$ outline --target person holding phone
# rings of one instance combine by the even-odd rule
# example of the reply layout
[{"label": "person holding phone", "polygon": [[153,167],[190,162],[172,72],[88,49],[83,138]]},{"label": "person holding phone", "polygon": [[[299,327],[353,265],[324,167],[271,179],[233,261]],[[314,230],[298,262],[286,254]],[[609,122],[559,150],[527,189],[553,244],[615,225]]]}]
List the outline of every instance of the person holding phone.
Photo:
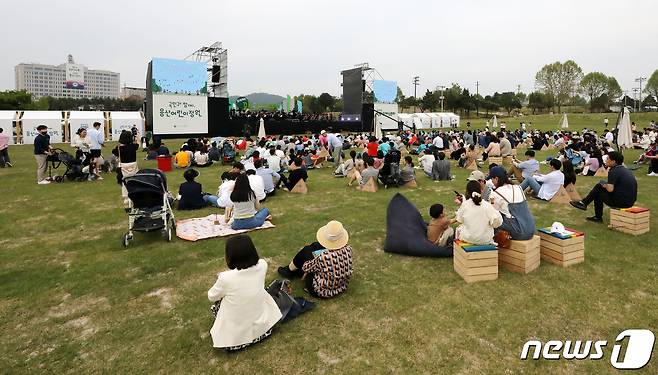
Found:
[{"label": "person holding phone", "polygon": [[353,271],[352,260],[352,248],[348,245],[349,235],[341,223],[337,221],[331,221],[318,230],[316,234],[317,241],[304,247],[297,253],[288,266],[278,267],[278,273],[287,278],[301,277],[305,280],[307,292],[317,298],[330,298],[346,291]]}]

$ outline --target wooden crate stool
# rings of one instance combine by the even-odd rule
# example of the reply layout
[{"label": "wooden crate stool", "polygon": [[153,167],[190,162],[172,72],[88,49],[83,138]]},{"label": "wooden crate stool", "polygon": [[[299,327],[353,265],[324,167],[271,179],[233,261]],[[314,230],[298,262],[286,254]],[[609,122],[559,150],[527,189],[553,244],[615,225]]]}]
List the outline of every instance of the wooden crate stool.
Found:
[{"label": "wooden crate stool", "polygon": [[570,195],[567,191],[563,186],[560,186],[560,187],[557,193],[552,197],[550,201],[551,203],[564,204],[569,204],[572,199]]},{"label": "wooden crate stool", "polygon": [[300,179],[295,185],[291,191],[290,189],[290,193],[307,194],[308,192],[308,188],[303,179]]},{"label": "wooden crate stool", "polygon": [[513,157],[511,156],[507,156],[503,158],[503,164],[510,165],[510,166],[513,165]]},{"label": "wooden crate stool", "polygon": [[566,229],[573,234],[563,235],[555,233],[551,233],[550,228],[539,228],[540,244],[540,254],[542,260],[563,267],[567,267],[579,263],[584,262],[585,258],[585,234],[566,227]]},{"label": "wooden crate stool", "polygon": [[498,156],[499,157],[488,157],[488,159],[487,159],[489,163],[490,164],[494,163],[498,165],[498,166],[502,166],[503,164],[502,165],[503,160],[502,157]]},{"label": "wooden crate stool", "polygon": [[606,168],[602,167],[600,167],[595,173],[594,177],[608,177],[608,171]]},{"label": "wooden crate stool", "polygon": [[453,266],[455,271],[468,283],[480,281],[493,280],[498,279],[498,252],[496,247],[492,245],[474,245],[459,241],[454,241]]},{"label": "wooden crate stool", "polygon": [[359,189],[362,191],[369,192],[377,192],[378,188],[377,182],[375,181],[373,177],[370,177],[367,182],[366,184],[361,187],[359,185]]},{"label": "wooden crate stool", "polygon": [[417,183],[415,179],[410,181],[409,181],[403,184],[402,186],[408,188],[415,188],[417,187]]},{"label": "wooden crate stool", "polygon": [[540,237],[536,235],[529,240],[520,241],[518,240],[512,240],[508,248],[498,247],[498,260],[499,266],[504,268],[510,271],[524,274],[528,274],[538,268],[540,264]]},{"label": "wooden crate stool", "polygon": [[632,235],[641,235],[650,231],[650,209],[636,206],[630,208],[618,209],[610,208],[610,224],[608,228]]}]

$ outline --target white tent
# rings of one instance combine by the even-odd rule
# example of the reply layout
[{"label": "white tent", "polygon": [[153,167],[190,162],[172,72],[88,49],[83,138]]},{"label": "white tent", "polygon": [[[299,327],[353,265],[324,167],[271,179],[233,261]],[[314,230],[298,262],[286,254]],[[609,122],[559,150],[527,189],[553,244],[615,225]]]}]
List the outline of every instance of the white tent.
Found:
[{"label": "white tent", "polygon": [[619,123],[617,126],[618,132],[617,140],[617,144],[619,148],[633,148],[632,131],[631,127],[630,114],[628,107],[624,107]]},{"label": "white tent", "polygon": [[498,124],[496,115],[493,115],[492,122],[492,128],[498,128]]},{"label": "white tent", "polygon": [[460,117],[452,112],[441,112],[437,113],[428,113],[432,120],[432,128],[449,128],[453,126],[459,126]]},{"label": "white tent", "polygon": [[69,117],[69,133],[70,137],[77,132],[78,129],[82,128],[86,129],[91,128],[94,122],[98,122],[101,123],[101,129],[105,129],[105,119],[103,111],[71,111]]},{"label": "white tent", "polygon": [[425,113],[415,113],[411,115],[414,119],[414,123],[415,123],[417,128],[431,128],[432,126],[432,117]]},{"label": "white tent", "polygon": [[14,137],[14,121],[16,118],[17,112],[8,110],[0,110],[0,128],[2,128],[4,134],[9,134],[9,144],[15,144]]},{"label": "white tent", "polygon": [[406,113],[400,113],[396,116],[398,117],[398,121],[402,121],[406,127],[411,127],[413,126],[413,119],[411,115]]},{"label": "white tent", "polygon": [[131,130],[133,125],[136,125],[139,133],[138,137],[144,136],[144,120],[142,116],[142,113],[138,111],[132,112],[111,112],[110,117],[112,128],[112,132],[111,137],[113,141],[118,141],[120,135],[122,131],[127,130]]},{"label": "white tent", "polygon": [[564,113],[562,118],[560,127],[563,129],[568,129],[569,127],[567,115],[568,114]]},{"label": "white tent", "polygon": [[259,121],[259,128],[258,135],[258,139],[261,139],[266,137],[266,134],[264,124],[264,119],[261,117]]},{"label": "white tent", "polygon": [[23,144],[32,144],[37,134],[37,126],[42,124],[48,126],[48,133],[50,136],[50,143],[63,143],[62,118],[62,112],[58,111],[25,111],[21,117]]}]

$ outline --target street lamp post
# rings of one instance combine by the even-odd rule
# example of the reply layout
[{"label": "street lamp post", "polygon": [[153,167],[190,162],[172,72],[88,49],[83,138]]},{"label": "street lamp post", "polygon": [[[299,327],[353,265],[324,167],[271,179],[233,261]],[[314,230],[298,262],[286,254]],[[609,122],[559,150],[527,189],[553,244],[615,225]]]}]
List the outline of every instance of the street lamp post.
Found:
[{"label": "street lamp post", "polygon": [[642,110],[641,109],[642,97],[642,83],[645,79],[646,81],[646,77],[639,77],[635,79],[635,82],[639,82],[639,98],[638,111]]},{"label": "street lamp post", "polygon": [[440,95],[439,100],[440,98],[441,112],[445,111],[444,110],[444,100],[445,98],[443,94],[443,90],[445,89],[445,86],[440,85],[436,87],[437,92],[438,91],[440,91]]}]

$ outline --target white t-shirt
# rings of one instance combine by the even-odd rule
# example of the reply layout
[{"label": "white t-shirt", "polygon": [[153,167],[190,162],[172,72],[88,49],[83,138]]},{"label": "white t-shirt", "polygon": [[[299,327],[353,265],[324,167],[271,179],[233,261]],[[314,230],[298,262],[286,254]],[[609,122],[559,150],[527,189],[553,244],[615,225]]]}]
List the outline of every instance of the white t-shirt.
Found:
[{"label": "white t-shirt", "polygon": [[435,160],[435,159],[434,155],[430,154],[425,154],[419,158],[419,163],[423,170],[427,173],[431,173],[432,169],[432,165]]},{"label": "white t-shirt", "polygon": [[263,200],[266,196],[266,194],[264,188],[264,182],[261,176],[255,175],[249,175],[248,177],[250,186],[251,188],[254,192],[258,201],[259,201]]},{"label": "white t-shirt", "polygon": [[557,193],[559,189],[564,183],[564,175],[561,171],[557,170],[549,173],[545,175],[535,175],[535,180],[542,183],[538,196],[541,199],[546,200],[550,200]]},{"label": "white t-shirt", "polygon": [[235,184],[235,180],[229,180],[224,182],[219,186],[217,194],[218,198],[217,203],[219,207],[232,207],[232,201],[230,200],[230,196],[234,188]]},{"label": "white t-shirt", "polygon": [[275,152],[275,155],[272,155],[268,154],[266,158],[265,158],[268,164],[269,168],[276,172],[278,172],[281,168],[281,159]]},{"label": "white t-shirt", "polygon": [[433,143],[434,146],[440,149],[443,149],[444,145],[444,142],[442,137],[438,136],[434,138]]},{"label": "white t-shirt", "polygon": [[487,201],[482,201],[478,207],[471,199],[467,199],[461,205],[456,215],[456,221],[462,224],[457,228],[457,235],[458,239],[474,244],[481,245],[493,243],[494,229],[500,226],[503,221],[501,214]]},{"label": "white t-shirt", "polygon": [[493,199],[493,207],[508,218],[512,218],[508,208],[508,203],[520,203],[525,200],[523,192],[520,186],[516,185],[506,184],[496,189],[490,194],[490,198]]},{"label": "white t-shirt", "polygon": [[614,137],[612,133],[613,132],[607,132],[605,136],[606,141],[608,141],[608,143],[612,143],[614,139]]}]

